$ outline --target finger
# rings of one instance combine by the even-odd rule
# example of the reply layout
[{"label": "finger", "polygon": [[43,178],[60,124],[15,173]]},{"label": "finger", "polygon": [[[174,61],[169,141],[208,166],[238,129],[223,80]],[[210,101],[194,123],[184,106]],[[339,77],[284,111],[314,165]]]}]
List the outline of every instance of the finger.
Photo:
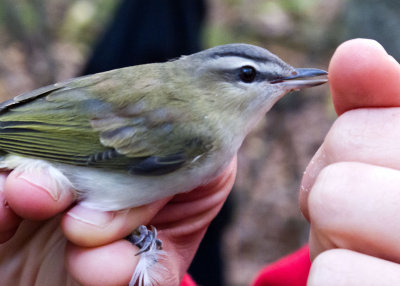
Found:
[{"label": "finger", "polygon": [[41,172],[33,169],[28,172],[20,172],[12,171],[7,178],[4,189],[4,196],[10,208],[19,216],[26,219],[37,220],[41,220],[49,218],[65,210],[72,202],[74,198],[71,191],[59,187],[53,183],[52,179]]},{"label": "finger", "polygon": [[395,61],[393,57],[389,56],[381,45],[377,41],[362,39],[354,39],[346,42],[339,46],[332,57],[329,67],[329,78],[333,100],[336,110],[339,115],[351,109],[366,107],[385,107],[400,106],[400,65]]},{"label": "finger", "polygon": [[398,246],[398,238],[400,234],[400,219],[398,215],[398,205],[400,205],[400,171],[392,169],[356,162],[343,162],[329,165],[322,170],[315,183],[309,198],[311,228],[310,241],[310,255],[312,259],[322,251],[333,248],[344,248],[400,263],[400,250]]},{"label": "finger", "polygon": [[61,222],[61,226],[67,239],[77,245],[84,247],[92,247],[101,245],[115,241],[128,235],[140,225],[147,224],[162,207],[168,202],[169,198],[147,205],[120,211],[113,211],[107,212],[91,209],[78,204],[75,206],[64,215]]},{"label": "finger", "polygon": [[16,231],[21,221],[20,217],[15,214],[9,206],[5,198],[4,193],[4,187],[7,176],[7,173],[0,173],[0,244],[6,241],[12,237]]},{"label": "finger", "polygon": [[400,139],[400,108],[370,109],[364,109],[354,110],[347,112],[338,118],[327,135],[320,149],[316,154],[307,168],[301,184],[299,195],[300,208],[307,219],[308,217],[308,197],[315,181],[319,173],[326,165],[343,161],[352,161],[384,166],[391,168],[399,169],[400,165],[400,151],[397,147],[397,143]]},{"label": "finger", "polygon": [[[106,212],[90,209],[78,204],[70,210],[63,216],[61,224],[63,230],[68,240],[79,246],[90,247],[102,245],[119,239],[128,235],[141,224],[145,225],[150,224],[155,225],[160,232],[161,240],[164,229],[171,229],[174,225],[177,232],[179,225],[186,225],[185,231],[188,232],[189,226],[195,229],[201,225],[205,228],[204,223],[205,220],[198,220],[197,215],[206,216],[208,224],[213,217],[207,211],[217,205],[223,204],[230,190],[231,186],[226,187],[226,177],[229,177],[229,182],[233,181],[236,168],[236,161],[234,161],[220,177],[206,186],[197,189],[189,193],[176,196],[171,203],[171,205],[165,206],[172,198],[167,198],[148,205],[137,207],[132,209],[113,212]],[[185,219],[196,221],[196,224],[186,224]],[[229,189],[221,195],[219,191],[222,189],[226,190]],[[219,209],[213,210],[216,214]],[[201,200],[202,196],[206,196]]]},{"label": "finger", "polygon": [[128,285],[134,269],[140,256],[135,256],[135,250],[133,245],[127,241],[120,240],[107,245],[93,248],[83,248],[69,243],[66,250],[66,265],[70,274],[74,277],[75,280],[86,286],[95,286],[99,285],[108,286]]},{"label": "finger", "polygon": [[346,286],[358,285],[369,286],[373,286],[377,285],[384,286],[400,285],[400,265],[387,261],[373,257],[351,251],[342,249],[337,249],[335,250],[326,251],[316,258],[311,267],[307,285],[310,286],[318,286],[322,285],[327,286],[335,286],[339,285]]},{"label": "finger", "polygon": [[[336,110],[339,115],[349,110],[364,107],[400,106],[400,87],[398,84],[400,77],[400,69],[399,65],[392,57],[388,55],[380,44],[373,40],[359,39],[354,39],[346,42],[339,46],[332,57],[329,67],[329,78],[333,100]],[[331,154],[322,147],[315,155],[306,169],[301,185],[299,195],[299,201],[300,207],[305,217],[308,218],[307,199],[314,181],[319,172],[328,162]],[[347,142],[347,139],[355,136],[350,132],[343,137],[341,142]],[[360,126],[361,130],[366,130],[365,126]],[[361,144],[371,140],[366,141],[362,141]],[[381,133],[384,136],[388,135]]]},{"label": "finger", "polygon": [[163,266],[167,269],[169,273],[174,273],[174,275],[170,275],[171,283],[166,285],[178,285],[186,272],[205,233],[209,225],[220,210],[229,194],[233,186],[235,178],[237,165],[236,156],[224,173],[219,176],[216,180],[204,186],[198,188],[189,193],[179,195],[158,214],[154,219],[155,224],[160,230],[159,237],[163,242],[164,247],[168,255],[168,259],[162,261]]},{"label": "finger", "polygon": [[[175,212],[173,208],[164,208],[150,223],[156,225],[159,232],[158,236],[163,242],[163,247],[168,259],[161,259],[162,267],[168,270],[162,275],[164,285],[178,285],[186,271],[209,224],[220,208],[228,195],[233,184],[236,171],[236,158],[223,174],[211,183],[186,194],[178,195],[171,201],[171,205],[177,207],[183,213]],[[133,273],[140,256],[133,255],[138,252],[136,247],[124,240],[119,240],[103,246],[88,248],[70,244],[67,250],[67,266],[75,279],[85,285],[99,285],[100,280],[102,285],[126,285]],[[145,212],[151,210],[144,208],[144,214],[136,217],[143,217],[149,215]],[[203,206],[197,207],[192,203],[197,202]],[[118,277],[113,279],[115,272]],[[110,261],[115,264],[110,267]],[[139,224],[146,223],[140,220]],[[160,207],[156,206],[152,211]],[[191,207],[195,209],[186,210]],[[114,272],[114,265],[117,269]],[[118,267],[119,263],[123,266]]]},{"label": "finger", "polygon": [[201,186],[190,192],[176,195],[169,203],[169,204],[162,209],[152,221],[152,223],[164,228],[178,227],[180,225],[186,226],[191,225],[187,223],[186,219],[192,220],[196,217],[203,214],[208,213],[212,210],[212,213],[219,211],[219,207],[224,203],[232,188],[236,175],[237,161],[235,157],[222,174],[216,179],[204,186]]}]

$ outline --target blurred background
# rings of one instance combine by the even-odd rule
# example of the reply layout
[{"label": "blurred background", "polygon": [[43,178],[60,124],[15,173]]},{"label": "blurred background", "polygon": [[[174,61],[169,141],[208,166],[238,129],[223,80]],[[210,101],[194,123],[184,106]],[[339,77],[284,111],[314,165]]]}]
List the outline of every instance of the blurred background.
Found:
[{"label": "blurred background", "polygon": [[[0,99],[3,100],[44,85],[81,75],[119,67],[149,62],[162,61],[220,44],[243,42],[265,47],[295,67],[311,67],[327,69],[330,57],[339,43],[349,38],[364,37],[376,39],[399,61],[400,55],[400,1],[379,0],[240,0],[178,1],[152,0],[148,1],[82,0],[0,0]],[[200,285],[248,285],[262,266],[295,250],[307,242],[308,230],[307,223],[300,214],[297,203],[297,191],[304,170],[335,118],[327,85],[300,92],[293,93],[279,102],[246,140],[239,153],[239,166],[236,184],[227,205],[210,230],[190,271]]]}]

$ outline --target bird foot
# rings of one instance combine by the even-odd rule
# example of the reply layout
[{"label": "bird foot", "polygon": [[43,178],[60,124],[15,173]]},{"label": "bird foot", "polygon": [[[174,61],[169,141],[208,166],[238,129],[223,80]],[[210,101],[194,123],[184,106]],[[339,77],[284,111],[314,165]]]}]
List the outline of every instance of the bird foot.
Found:
[{"label": "bird foot", "polygon": [[152,225],[150,230],[145,226],[141,224],[133,233],[127,237],[127,240],[139,248],[139,250],[135,255],[141,255],[129,285],[132,286],[134,285],[147,286],[157,285],[162,279],[163,272],[166,271],[165,267],[158,262],[162,259],[165,258],[166,254],[162,249],[162,241],[157,238],[157,230]]},{"label": "bird foot", "polygon": [[127,238],[132,244],[136,245],[139,249],[139,251],[135,255],[139,255],[150,250],[150,249],[154,247],[158,250],[162,250],[162,241],[158,239],[157,238],[157,231],[155,227],[151,225],[151,230],[147,229],[147,227],[143,225],[141,225]]}]

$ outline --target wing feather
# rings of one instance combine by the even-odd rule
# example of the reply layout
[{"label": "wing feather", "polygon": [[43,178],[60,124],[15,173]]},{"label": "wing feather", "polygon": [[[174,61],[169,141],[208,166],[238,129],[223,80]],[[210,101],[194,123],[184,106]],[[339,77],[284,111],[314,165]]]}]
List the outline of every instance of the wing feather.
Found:
[{"label": "wing feather", "polygon": [[196,133],[196,122],[186,117],[182,117],[176,108],[165,106],[156,109],[153,104],[147,104],[145,99],[149,98],[150,103],[154,102],[153,96],[160,96],[147,90],[144,95],[139,91],[132,91],[126,83],[121,83],[121,92],[131,92],[132,101],[122,108],[107,100],[99,85],[105,86],[113,84],[108,82],[114,75],[110,72],[101,76],[97,75],[94,83],[85,77],[44,87],[16,97],[0,104],[0,149],[4,152],[49,160],[62,163],[123,170],[140,175],[160,175],[174,171],[211,149],[209,137]]}]

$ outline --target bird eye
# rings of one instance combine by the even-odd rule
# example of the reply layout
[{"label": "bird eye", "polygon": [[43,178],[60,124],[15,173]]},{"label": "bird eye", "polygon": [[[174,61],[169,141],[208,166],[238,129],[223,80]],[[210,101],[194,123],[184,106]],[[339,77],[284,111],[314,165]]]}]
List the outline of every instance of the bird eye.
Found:
[{"label": "bird eye", "polygon": [[240,68],[240,72],[239,75],[241,80],[246,83],[250,83],[253,82],[257,74],[257,72],[255,68],[251,66],[244,66]]}]

